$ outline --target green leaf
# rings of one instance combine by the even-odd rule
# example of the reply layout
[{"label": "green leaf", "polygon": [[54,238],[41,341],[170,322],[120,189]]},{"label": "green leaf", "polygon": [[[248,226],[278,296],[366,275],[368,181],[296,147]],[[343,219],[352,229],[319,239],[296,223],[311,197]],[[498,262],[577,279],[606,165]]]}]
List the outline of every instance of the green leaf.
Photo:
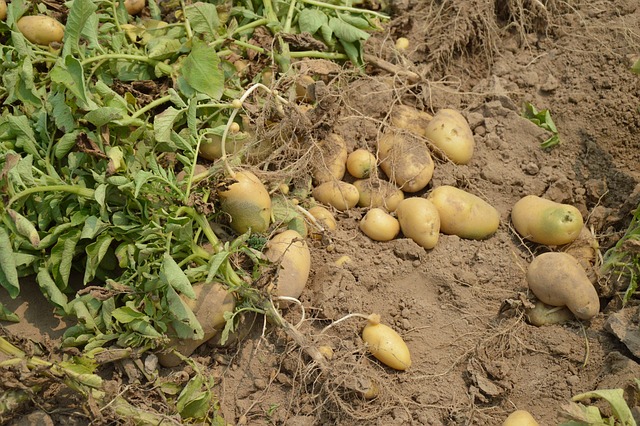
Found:
[{"label": "green leaf", "polygon": [[83,283],[86,284],[93,280],[98,267],[103,259],[114,237],[106,233],[104,233],[97,237],[96,241],[86,247],[85,251],[87,255],[84,278]]},{"label": "green leaf", "polygon": [[334,47],[335,45],[335,41],[333,38],[333,31],[331,27],[327,24],[323,24],[320,29],[322,37],[324,40],[325,44],[326,44],[330,47]]},{"label": "green leaf", "polygon": [[9,236],[4,227],[0,227],[0,283],[8,292],[11,298],[16,298],[20,291],[20,287],[14,254]]},{"label": "green leaf", "polygon": [[[0,302],[0,321],[18,322],[21,320],[20,319],[16,314],[12,312],[8,309]],[[1,406],[1,401],[0,404]]]},{"label": "green leaf", "polygon": [[166,292],[167,310],[177,319],[171,322],[176,332],[179,339],[202,339],[204,335],[203,329],[192,310],[186,304],[183,300],[171,286],[168,286]]},{"label": "green leaf", "polygon": [[63,289],[68,286],[73,260],[75,256],[77,244],[80,238],[81,233],[79,229],[73,229],[62,235],[61,235],[54,247],[52,249],[50,259],[53,264],[52,271],[55,279],[63,283]]},{"label": "green leaf", "polygon": [[181,69],[182,75],[188,84],[195,90],[205,94],[215,100],[221,99],[224,89],[224,73],[220,65],[220,61],[217,55],[216,49],[197,39],[192,39],[193,45],[192,50],[183,63]]},{"label": "green leaf", "polygon": [[160,277],[162,281],[168,284],[177,291],[191,299],[195,299],[196,295],[190,282],[184,272],[171,256],[167,253],[165,253],[162,266],[160,272]]},{"label": "green leaf", "polygon": [[39,270],[37,276],[37,281],[40,288],[43,294],[47,296],[50,301],[67,312],[68,299],[64,293],[62,293],[49,273],[46,267],[42,266]]},{"label": "green leaf", "polygon": [[54,155],[57,159],[61,159],[67,156],[68,153],[76,146],[78,137],[80,133],[79,129],[70,133],[66,133],[58,140],[54,146]]},{"label": "green leaf", "polygon": [[219,269],[223,263],[228,257],[230,253],[227,251],[223,251],[214,255],[210,262],[209,270],[206,282],[212,282]]},{"label": "green leaf", "polygon": [[22,148],[26,152],[38,158],[42,158],[41,150],[36,139],[32,124],[26,116],[22,115],[18,116],[11,115],[6,118],[10,126],[10,128],[16,139],[16,145]]},{"label": "green leaf", "polygon": [[7,212],[12,219],[18,233],[28,239],[31,244],[34,248],[38,248],[40,241],[40,237],[36,228],[30,220],[22,215],[16,211],[12,209],[7,209]]},{"label": "green leaf", "polygon": [[355,65],[359,67],[363,67],[364,66],[362,46],[360,42],[348,42],[342,39],[338,39],[350,61]]},{"label": "green leaf", "polygon": [[56,83],[64,85],[75,97],[79,102],[79,106],[87,111],[95,109],[98,107],[91,99],[86,89],[83,67],[79,60],[68,54],[63,60],[58,60],[50,73],[51,80]]},{"label": "green leaf", "polygon": [[104,222],[95,216],[88,216],[84,222],[84,226],[81,233],[80,240],[85,238],[89,239],[93,239],[104,230],[109,227],[108,223]]},{"label": "green leaf", "polygon": [[193,31],[198,34],[207,35],[211,36],[216,34],[220,25],[216,7],[214,4],[198,2],[188,6],[184,9],[186,17],[187,17],[191,25]]},{"label": "green leaf", "polygon": [[68,14],[65,29],[62,56],[66,57],[71,54],[78,53],[80,50],[79,44],[80,36],[84,29],[87,22],[96,11],[97,7],[92,0],[74,0]]},{"label": "green leaf", "polygon": [[147,54],[149,58],[157,60],[164,60],[170,58],[176,54],[180,50],[182,43],[178,39],[167,37],[159,37],[151,40],[147,43],[146,48]]},{"label": "green leaf", "polygon": [[90,111],[89,113],[85,114],[84,119],[97,127],[100,127],[109,123],[116,120],[123,118],[123,114],[121,109],[113,107],[103,107]]},{"label": "green leaf", "polygon": [[203,380],[202,375],[197,374],[186,385],[178,397],[176,404],[176,408],[183,419],[204,419],[211,409],[212,402],[212,393],[208,390],[202,390]]},{"label": "green leaf", "polygon": [[351,43],[361,40],[367,40],[370,35],[366,32],[338,18],[333,17],[329,19],[329,25],[338,39],[344,42]]},{"label": "green leaf", "polygon": [[66,102],[66,97],[64,93],[60,91],[50,92],[49,95],[48,101],[52,107],[52,115],[58,129],[65,133],[65,135],[75,129],[76,125],[72,110]]},{"label": "green leaf", "polygon": [[581,401],[587,399],[595,398],[604,399],[610,406],[614,416],[623,426],[637,426],[630,409],[625,400],[624,395],[624,389],[605,389],[603,390],[597,390],[576,395],[571,399],[574,401]]},{"label": "green leaf", "polygon": [[306,9],[302,9],[298,15],[298,22],[299,28],[301,32],[306,32],[314,34],[324,25],[328,24],[328,18],[325,13],[317,9],[304,8]]},{"label": "green leaf", "polygon": [[119,322],[123,324],[127,324],[137,319],[145,317],[145,314],[134,309],[129,306],[124,306],[119,308],[114,309],[111,314],[113,318],[114,318]]},{"label": "green leaf", "polygon": [[171,142],[171,134],[173,130],[173,127],[177,121],[181,119],[184,112],[184,110],[178,110],[170,106],[161,113],[155,116],[153,125],[156,141],[161,142]]}]

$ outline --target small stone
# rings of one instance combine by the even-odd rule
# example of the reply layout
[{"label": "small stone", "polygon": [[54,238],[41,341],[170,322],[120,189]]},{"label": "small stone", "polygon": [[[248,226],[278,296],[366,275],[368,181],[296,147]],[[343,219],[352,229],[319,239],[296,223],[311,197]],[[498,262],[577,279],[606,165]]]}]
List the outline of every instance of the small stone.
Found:
[{"label": "small stone", "polygon": [[419,260],[415,260],[412,262],[412,266],[417,268],[418,267],[421,265],[421,261]]},{"label": "small stone", "polygon": [[525,173],[531,176],[534,176],[538,174],[540,169],[538,165],[534,162],[530,162],[524,166],[523,169]]},{"label": "small stone", "polygon": [[570,375],[566,380],[568,385],[573,386],[578,385],[580,382],[580,377],[576,375]]},{"label": "small stone", "polygon": [[263,379],[259,378],[254,380],[253,384],[256,389],[261,390],[265,389],[267,386],[267,382]]}]

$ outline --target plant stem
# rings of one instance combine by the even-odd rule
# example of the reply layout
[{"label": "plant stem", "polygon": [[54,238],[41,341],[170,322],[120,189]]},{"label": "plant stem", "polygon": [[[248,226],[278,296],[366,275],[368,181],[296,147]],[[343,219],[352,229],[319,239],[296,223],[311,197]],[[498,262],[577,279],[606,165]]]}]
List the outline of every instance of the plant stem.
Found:
[{"label": "plant stem", "polygon": [[148,104],[144,107],[132,114],[130,118],[134,119],[138,117],[152,109],[162,104],[171,100],[172,96],[171,95],[167,95],[163,97],[155,100]]},{"label": "plant stem", "polygon": [[80,197],[89,198],[93,198],[95,191],[92,189],[75,185],[52,185],[50,186],[38,186],[29,188],[15,195],[11,198],[7,204],[7,208],[11,206],[14,202],[23,197],[34,193],[43,192],[65,192],[76,195]]},{"label": "plant stem", "polygon": [[369,14],[385,20],[389,19],[388,16],[377,12],[364,9],[361,9],[348,6],[344,6],[336,5],[315,0],[299,0],[303,3],[329,9],[365,14]]},{"label": "plant stem", "polygon": [[134,61],[144,62],[154,66],[160,61],[155,60],[143,55],[125,54],[113,53],[86,58],[81,63],[82,67],[83,66],[93,62],[112,59],[118,59]]}]

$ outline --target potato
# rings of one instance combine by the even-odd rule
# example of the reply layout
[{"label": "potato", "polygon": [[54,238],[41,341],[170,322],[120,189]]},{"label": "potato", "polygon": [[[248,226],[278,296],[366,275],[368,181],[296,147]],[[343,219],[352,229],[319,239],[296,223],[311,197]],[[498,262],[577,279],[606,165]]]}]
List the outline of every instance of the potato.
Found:
[{"label": "potato", "polygon": [[439,238],[440,222],[438,211],[432,202],[424,198],[419,198],[415,197],[405,199],[400,202],[396,210],[397,217],[403,234],[414,241],[419,245],[426,249],[432,249],[437,243]]},{"label": "potato", "polygon": [[524,238],[537,243],[548,245],[563,245],[574,241],[579,235],[583,226],[583,218],[578,209],[570,205],[559,203],[533,195],[528,195],[519,200],[512,209],[511,219],[516,231]]},{"label": "potato", "polygon": [[125,0],[124,3],[125,8],[130,15],[135,15],[141,12],[145,6],[145,0]]},{"label": "potato", "polygon": [[502,426],[539,426],[539,424],[533,417],[530,413],[524,410],[516,410],[509,415],[502,424]]},{"label": "potato", "polygon": [[348,155],[346,164],[347,170],[353,177],[360,179],[369,177],[371,175],[371,171],[377,167],[377,161],[375,155],[374,155],[365,149],[357,149]]},{"label": "potato", "polygon": [[317,144],[317,148],[312,158],[311,169],[314,180],[317,184],[331,181],[340,180],[344,177],[346,170],[346,163],[348,154],[345,142],[343,138],[335,133],[331,133],[324,139]]},{"label": "potato", "polygon": [[422,137],[426,137],[425,129],[427,125],[433,117],[427,113],[410,106],[404,105],[395,105],[392,110],[390,117],[391,125],[399,129],[408,131]]},{"label": "potato", "polygon": [[[233,311],[235,307],[235,299],[221,283],[215,282],[210,283],[199,283],[193,284],[193,289],[196,295],[196,299],[190,299],[183,295],[180,296],[186,304],[192,310],[203,329],[204,335],[203,339],[179,339],[175,336],[171,337],[168,347],[172,347],[184,356],[189,356],[201,345],[209,340],[216,335],[219,330],[225,325],[224,313]],[[171,367],[181,364],[180,358],[172,353],[161,353],[158,358],[161,365],[165,367]]]},{"label": "potato", "polygon": [[599,313],[600,305],[599,298],[596,290],[582,267],[574,257],[568,254],[560,252],[548,252],[537,256],[528,267],[526,277],[529,287],[533,293],[541,302],[553,306],[565,306],[579,319],[590,319]]},{"label": "potato", "polygon": [[275,294],[278,296],[285,296],[294,298],[298,298],[302,292],[307,282],[311,266],[311,261],[310,252],[307,244],[299,233],[293,230],[287,230],[277,234],[268,241],[266,245],[265,255],[270,262],[279,263],[275,286]]},{"label": "potato", "polygon": [[307,211],[326,229],[333,231],[337,230],[337,224],[335,219],[332,213],[327,209],[321,206],[314,206]]},{"label": "potato", "polygon": [[400,230],[400,225],[398,220],[380,208],[373,208],[367,212],[363,219],[360,222],[359,226],[363,233],[373,240],[378,241],[389,241],[395,238],[398,234]]},{"label": "potato", "polygon": [[472,132],[466,119],[458,112],[451,109],[443,109],[438,111],[427,125],[425,129],[425,135],[435,147],[436,147],[449,159],[456,164],[468,164],[473,155],[475,144]]},{"label": "potato", "polygon": [[7,5],[5,0],[0,0],[0,20],[5,20],[7,15]]},{"label": "potato", "polygon": [[589,229],[585,226],[584,226],[576,239],[570,243],[559,248],[560,251],[570,254],[575,257],[587,273],[592,283],[596,284],[598,280],[598,272],[595,266],[599,250],[599,245],[597,239]]},{"label": "potato", "polygon": [[406,38],[405,37],[401,37],[396,40],[395,45],[396,49],[400,51],[404,51],[408,49],[410,45],[410,41]]},{"label": "potato", "polygon": [[359,193],[357,189],[354,185],[341,181],[332,181],[330,182],[325,182],[319,185],[312,190],[312,195],[318,202],[329,205],[341,211],[347,210],[355,207],[359,200]]},{"label": "potato", "polygon": [[63,42],[65,27],[55,19],[44,15],[37,15],[35,16],[25,16],[19,19],[17,23],[17,26],[20,32],[30,41],[35,44],[46,46],[53,42]]},{"label": "potato", "polygon": [[[215,134],[209,134],[201,141],[199,148],[199,156],[208,160],[213,161],[222,158],[222,136]],[[225,141],[225,151],[227,155],[233,155],[239,153],[248,145],[256,142],[254,136],[248,132],[241,132],[233,133],[229,132]]]},{"label": "potato", "polygon": [[410,134],[402,134],[391,132],[382,136],[378,143],[378,153],[381,167],[391,182],[396,184],[400,189],[406,192],[416,192],[426,187],[433,175],[434,169],[434,163],[425,144],[416,137]]},{"label": "potato", "polygon": [[364,180],[357,180],[352,184],[358,189],[359,195],[358,206],[372,208],[385,208],[388,212],[392,212],[396,210],[397,206],[404,198],[404,193],[398,188],[390,182],[379,179],[366,179]]},{"label": "potato", "polygon": [[496,209],[485,201],[475,195],[451,186],[444,185],[432,190],[427,197],[435,206],[438,211],[440,219],[440,228],[441,232],[469,239],[483,239],[492,235],[498,228],[500,220],[500,215]]},{"label": "potato", "polygon": [[225,190],[220,191],[218,195],[221,200],[221,210],[228,214],[231,219],[231,227],[238,233],[242,234],[246,232],[250,229],[254,232],[265,232],[269,227],[271,216],[271,200],[268,192],[260,180],[252,173],[248,171],[240,171],[235,174],[234,182]]},{"label": "potato", "polygon": [[380,319],[379,315],[371,315],[367,325],[363,328],[362,337],[363,341],[367,344],[369,350],[373,356],[386,365],[397,370],[407,370],[411,365],[411,361],[409,349],[400,335],[390,327],[380,323]]},{"label": "potato", "polygon": [[525,314],[529,323],[538,327],[543,326],[557,324],[561,324],[575,319],[575,317],[569,309],[563,306],[549,306],[537,300],[533,308],[529,308],[525,309]]}]

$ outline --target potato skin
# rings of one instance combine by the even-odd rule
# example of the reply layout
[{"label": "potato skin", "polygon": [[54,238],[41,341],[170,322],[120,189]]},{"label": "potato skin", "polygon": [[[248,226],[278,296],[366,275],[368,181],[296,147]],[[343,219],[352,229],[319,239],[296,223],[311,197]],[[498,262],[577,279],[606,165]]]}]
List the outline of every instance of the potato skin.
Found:
[{"label": "potato skin", "polygon": [[357,188],[359,195],[358,206],[372,208],[384,208],[389,212],[395,211],[399,203],[405,198],[403,192],[393,184],[387,181],[378,179],[362,179],[354,182],[353,185]]},{"label": "potato skin", "polygon": [[[222,158],[222,136],[214,134],[210,134],[205,138],[203,139],[199,147],[199,156],[208,160],[213,161]],[[255,143],[255,139],[251,137],[252,135],[246,132],[240,132],[235,134],[229,133],[225,141],[225,153],[228,155],[233,155],[243,150],[247,144]]]},{"label": "potato skin", "polygon": [[497,230],[500,222],[500,215],[496,209],[488,203],[475,195],[452,186],[444,185],[431,190],[427,198],[435,205],[440,217],[440,230],[446,234],[456,235],[462,238],[473,239],[484,239],[489,237]]},{"label": "potato skin", "polygon": [[426,136],[425,130],[428,124],[433,117],[430,114],[407,105],[400,105],[400,104],[393,107],[390,118],[391,125],[399,129],[408,131],[422,137]]},{"label": "potato skin", "polygon": [[0,20],[5,20],[7,15],[7,5],[5,0],[0,0]]},{"label": "potato skin", "polygon": [[377,158],[367,150],[359,148],[352,152],[348,155],[346,163],[347,171],[354,177],[360,179],[369,177],[371,173],[377,166]]},{"label": "potato skin", "polygon": [[248,171],[241,171],[236,173],[235,178],[236,182],[230,185],[227,190],[218,193],[221,203],[221,209],[231,216],[231,227],[237,232],[241,234],[246,232],[250,229],[254,232],[263,232],[267,230],[269,226],[271,217],[271,200],[268,192],[260,180],[252,173]]},{"label": "potato skin", "polygon": [[315,206],[307,210],[322,226],[331,231],[335,231],[337,228],[337,223],[332,213],[327,209],[321,206]]},{"label": "potato skin", "polygon": [[391,182],[396,184],[400,189],[406,192],[416,192],[426,187],[432,178],[434,170],[434,164],[426,144],[411,134],[403,134],[390,132],[383,135],[378,142],[378,150],[380,162],[380,166]]},{"label": "potato skin", "polygon": [[573,206],[559,203],[533,195],[528,195],[519,200],[512,208],[511,219],[515,229],[522,237],[536,243],[548,245],[560,245],[567,244],[573,241],[579,236],[583,226],[583,219],[579,210]]},{"label": "potato skin", "polygon": [[323,140],[318,143],[317,150],[313,156],[311,165],[314,181],[318,184],[336,180],[340,180],[344,177],[346,170],[346,164],[348,153],[344,139],[339,134],[331,133]]},{"label": "potato skin", "polygon": [[276,283],[276,295],[289,297],[298,298],[302,292],[307,282],[311,266],[311,261],[310,252],[307,244],[299,233],[293,230],[287,230],[277,234],[268,241],[266,245],[265,256],[272,262],[280,262]]},{"label": "potato skin", "polygon": [[373,240],[378,241],[389,241],[395,238],[398,234],[400,230],[400,225],[398,220],[380,208],[374,208],[369,210],[360,222],[359,226],[363,233]]},{"label": "potato skin", "polygon": [[355,207],[359,199],[359,192],[355,186],[346,182],[340,181],[331,181],[329,182],[325,182],[315,187],[312,191],[312,195],[318,202],[329,205],[341,211],[347,210]]},{"label": "potato skin", "polygon": [[386,365],[397,370],[405,371],[411,366],[411,360],[409,350],[401,336],[394,330],[384,324],[379,323],[375,324],[370,322],[363,328],[362,337],[363,341],[368,344],[369,349],[373,356]]},{"label": "potato skin", "polygon": [[437,210],[431,201],[424,198],[413,197],[402,200],[395,211],[403,234],[414,241],[419,245],[426,249],[432,249],[437,243],[439,238],[440,224],[440,218]]},{"label": "potato skin", "polygon": [[524,410],[516,410],[509,415],[502,424],[502,426],[539,426],[539,424],[533,417],[530,413]]},{"label": "potato skin", "polygon": [[568,254],[560,252],[547,252],[538,256],[532,261],[527,270],[526,279],[530,289],[541,302],[553,306],[566,306],[577,318],[587,320],[598,314],[600,307],[600,301],[596,290],[582,267],[574,257]]},{"label": "potato skin", "polygon": [[467,121],[458,111],[451,109],[441,109],[434,115],[425,128],[425,136],[448,158],[456,164],[468,164],[474,154],[475,143],[472,132]]},{"label": "potato skin", "polygon": [[124,3],[125,8],[130,15],[135,15],[141,12],[145,6],[146,2],[146,0],[125,0]]},{"label": "potato skin", "polygon": [[63,41],[65,28],[62,24],[55,19],[44,15],[37,15],[33,16],[25,16],[19,19],[17,23],[17,26],[21,33],[30,41],[35,44],[46,46],[53,42],[59,42]]}]

